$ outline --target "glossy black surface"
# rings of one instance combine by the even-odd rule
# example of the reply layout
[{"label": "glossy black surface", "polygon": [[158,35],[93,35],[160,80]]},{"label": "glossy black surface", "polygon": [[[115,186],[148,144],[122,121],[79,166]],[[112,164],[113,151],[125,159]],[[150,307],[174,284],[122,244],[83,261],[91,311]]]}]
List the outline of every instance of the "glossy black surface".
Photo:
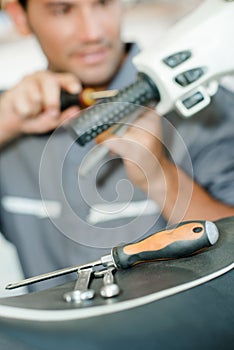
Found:
[{"label": "glossy black surface", "polygon": [[[91,349],[167,349],[233,349],[234,333],[234,300],[233,296],[234,274],[233,270],[217,278],[204,284],[169,297],[127,310],[99,316],[62,322],[33,322],[10,319],[2,319],[0,323],[0,349],[20,349]],[[221,267],[231,253],[229,262],[233,263],[234,225],[234,218],[218,222],[221,237],[217,244],[208,251],[187,260],[172,262],[181,266],[174,266],[174,275],[180,279],[196,277],[205,269],[215,256],[217,264]],[[139,295],[139,291],[155,292],[155,288],[160,288],[151,276],[157,273],[157,281],[161,280],[162,285],[168,278],[173,285],[171,262],[156,264],[148,264],[124,271],[120,271],[116,274],[116,278],[123,289],[123,293],[119,298],[130,297],[129,293]],[[72,285],[64,285],[57,289],[38,293],[44,293],[43,304],[52,307],[52,300],[58,305],[62,305],[58,290],[62,292]],[[23,306],[32,302],[32,296],[7,299],[11,304],[24,299]],[[199,258],[203,260],[204,267],[198,263]],[[0,303],[6,303],[6,299],[2,299]],[[98,297],[95,302],[100,302]]]}]

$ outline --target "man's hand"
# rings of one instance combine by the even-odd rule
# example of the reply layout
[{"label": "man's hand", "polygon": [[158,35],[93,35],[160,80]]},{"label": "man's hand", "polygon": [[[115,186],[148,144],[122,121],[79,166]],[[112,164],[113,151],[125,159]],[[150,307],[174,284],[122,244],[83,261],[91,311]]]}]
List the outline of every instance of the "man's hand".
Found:
[{"label": "man's hand", "polygon": [[157,183],[164,182],[163,167],[166,160],[163,148],[161,130],[161,121],[160,117],[156,115],[156,113],[152,111],[148,111],[131,126],[130,126],[122,137],[114,135],[105,142],[106,146],[113,152],[121,156],[125,165],[126,171],[130,180],[144,191],[149,194],[151,183],[155,184],[157,178]]},{"label": "man's hand", "polygon": [[4,93],[0,97],[0,144],[5,142],[21,134],[36,134],[48,132],[55,129],[65,121],[70,119],[79,111],[79,107],[71,107],[62,113],[60,111],[60,91],[62,87],[70,93],[79,93],[81,86],[79,82],[72,74],[62,73],[61,74],[46,71],[33,74],[26,77],[19,83],[15,87]]},{"label": "man's hand", "polygon": [[168,159],[164,151],[163,141],[161,133],[161,118],[151,111],[146,113],[133,124],[122,137],[114,136],[104,141],[106,146],[115,153],[121,156],[125,165],[129,179],[142,190],[159,205],[161,212],[168,222],[173,223],[185,220],[194,220],[198,219],[215,220],[225,217],[234,215],[234,208],[216,199],[212,196],[181,169]]}]

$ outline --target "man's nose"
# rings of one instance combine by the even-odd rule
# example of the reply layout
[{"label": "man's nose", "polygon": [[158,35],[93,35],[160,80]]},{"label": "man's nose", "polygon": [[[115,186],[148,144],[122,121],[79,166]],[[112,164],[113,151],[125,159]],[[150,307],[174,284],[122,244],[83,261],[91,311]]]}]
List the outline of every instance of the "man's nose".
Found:
[{"label": "man's nose", "polygon": [[88,42],[100,40],[102,36],[102,25],[100,19],[98,18],[98,14],[95,14],[93,9],[88,8],[90,7],[85,7],[81,9],[80,8],[79,17],[79,25],[80,23],[79,30],[79,35],[82,41],[90,41]]}]

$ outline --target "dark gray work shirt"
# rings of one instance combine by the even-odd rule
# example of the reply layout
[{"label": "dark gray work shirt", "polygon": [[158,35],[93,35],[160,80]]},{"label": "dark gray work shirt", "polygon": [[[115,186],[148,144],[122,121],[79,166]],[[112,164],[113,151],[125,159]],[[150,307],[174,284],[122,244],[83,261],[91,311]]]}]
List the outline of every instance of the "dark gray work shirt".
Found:
[{"label": "dark gray work shirt", "polygon": [[[49,135],[25,136],[9,144],[0,151],[0,229],[8,240],[15,244],[26,277],[32,276],[61,268],[94,260],[110,252],[110,248],[114,245],[135,240],[145,235],[165,227],[166,222],[160,214],[158,206],[143,193],[132,185],[128,179],[120,159],[109,155],[84,177],[79,174],[79,166],[96,144],[91,143],[83,147],[77,144],[65,128],[61,128]],[[188,120],[184,120],[172,112],[164,121],[164,142],[170,157],[213,196],[227,204],[234,205],[234,99],[230,92],[220,89],[211,106],[201,113]],[[109,88],[124,88],[136,79],[136,70],[131,62],[133,56],[139,51],[134,45],[128,59],[120,72]],[[32,290],[48,287],[68,279],[68,276],[57,280],[45,282],[32,286]]]}]

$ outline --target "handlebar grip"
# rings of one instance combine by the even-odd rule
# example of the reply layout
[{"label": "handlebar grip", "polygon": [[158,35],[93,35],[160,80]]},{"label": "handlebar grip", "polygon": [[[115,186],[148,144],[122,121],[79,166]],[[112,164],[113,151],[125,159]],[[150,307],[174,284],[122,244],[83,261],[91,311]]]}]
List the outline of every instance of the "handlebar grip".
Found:
[{"label": "handlebar grip", "polygon": [[215,244],[218,239],[219,235],[218,229],[214,223],[209,221],[188,221],[170,227],[166,230],[157,232],[146,238],[138,242],[115,247],[112,250],[112,255],[116,266],[123,269],[131,267],[137,264],[151,261],[175,259],[189,256],[199,252],[200,251]]},{"label": "handlebar grip", "polygon": [[104,103],[98,104],[80,114],[78,118],[74,119],[68,123],[67,127],[76,139],[77,142],[82,146],[94,139],[100,134],[113,125],[117,123],[127,116],[134,112],[141,106],[146,106],[153,101],[158,102],[160,98],[158,90],[150,78],[142,73],[139,73],[138,78],[134,83],[120,91],[115,97],[106,98]]}]

